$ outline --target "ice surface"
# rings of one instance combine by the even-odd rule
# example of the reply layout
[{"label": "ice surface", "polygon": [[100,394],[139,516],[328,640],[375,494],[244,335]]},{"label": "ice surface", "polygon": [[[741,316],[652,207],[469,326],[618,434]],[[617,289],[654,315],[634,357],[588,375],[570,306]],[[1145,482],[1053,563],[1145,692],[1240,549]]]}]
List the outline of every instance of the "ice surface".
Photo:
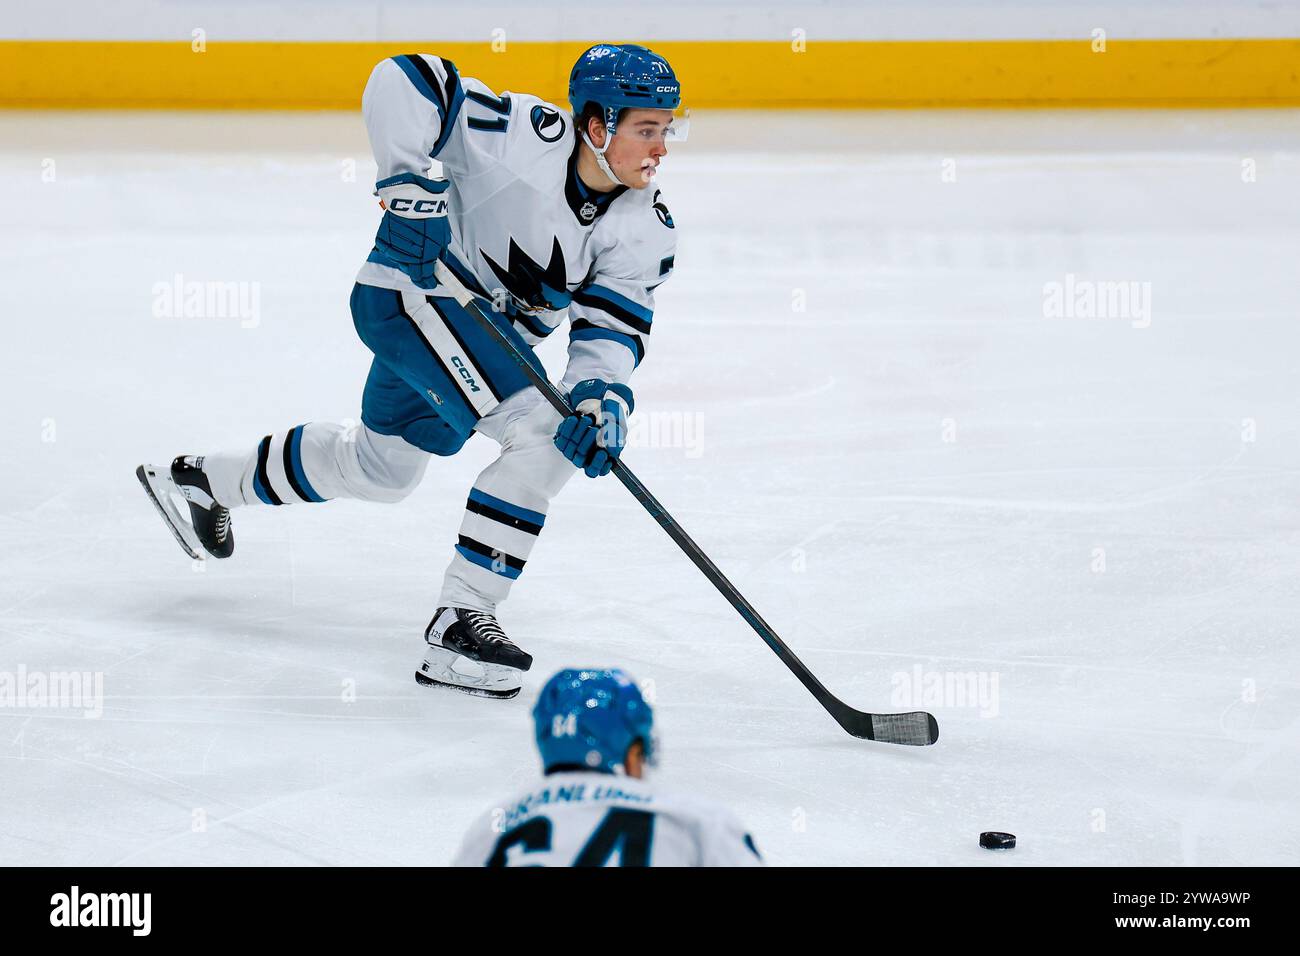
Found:
[{"label": "ice surface", "polygon": [[[236,558],[191,568],[134,481],[135,464],[244,444],[301,421],[355,418],[368,359],[347,314],[351,280],[374,235],[373,168],[356,115],[0,114],[0,279],[5,337],[0,352],[0,674],[102,673],[104,710],[0,706],[0,864],[445,863],[472,817],[536,775],[527,711],[539,683],[563,664],[616,664],[652,683],[665,758],[658,779],[730,804],[778,864],[1300,864],[1300,729],[1296,634],[1300,611],[1300,315],[1300,116],[1295,112],[701,114],[659,177],[681,237],[675,276],[660,292],[651,350],[634,383],[644,431],[628,462],[813,670],[850,704],[874,711],[928,706],[940,719],[941,741],[927,750],[873,745],[846,737],[615,482],[575,478],[561,495],[502,623],[537,659],[520,698],[503,704],[421,689],[411,680],[469,485],[496,447],[479,437],[397,507],[352,502],[235,512]],[[256,319],[156,317],[156,287],[183,280],[256,283]],[[1149,314],[1089,319],[1045,316],[1045,285],[1072,282],[1149,282]],[[976,845],[981,829],[1015,831],[1019,848],[996,856]],[[982,703],[955,694],[965,674],[988,694]],[[947,679],[950,692],[936,703],[910,694]],[[542,352],[553,373],[564,361],[559,340]]]}]

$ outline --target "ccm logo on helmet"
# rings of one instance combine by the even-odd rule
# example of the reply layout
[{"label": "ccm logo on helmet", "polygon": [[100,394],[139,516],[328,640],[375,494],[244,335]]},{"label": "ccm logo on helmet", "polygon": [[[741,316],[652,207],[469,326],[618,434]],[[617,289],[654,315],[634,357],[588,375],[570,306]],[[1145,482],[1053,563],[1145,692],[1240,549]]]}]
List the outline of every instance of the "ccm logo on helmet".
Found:
[{"label": "ccm logo on helmet", "polygon": [[392,199],[388,203],[388,208],[395,212],[411,212],[419,215],[434,216],[447,214],[447,200],[442,198],[430,200],[422,199],[414,199],[397,197]]}]

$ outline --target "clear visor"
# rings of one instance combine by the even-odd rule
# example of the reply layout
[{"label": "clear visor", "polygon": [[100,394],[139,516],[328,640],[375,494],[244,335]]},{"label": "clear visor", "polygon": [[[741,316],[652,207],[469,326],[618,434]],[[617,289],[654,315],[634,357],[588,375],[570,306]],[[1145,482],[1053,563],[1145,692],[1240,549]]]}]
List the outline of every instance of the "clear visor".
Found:
[{"label": "clear visor", "polygon": [[673,119],[668,128],[665,135],[665,140],[684,142],[688,139],[690,123],[690,109],[680,105],[673,113]]},{"label": "clear visor", "polygon": [[679,106],[672,114],[672,118],[665,128],[660,120],[653,123],[631,123],[625,120],[618,125],[616,135],[647,141],[676,142],[685,142],[689,133],[690,113],[688,108]]}]

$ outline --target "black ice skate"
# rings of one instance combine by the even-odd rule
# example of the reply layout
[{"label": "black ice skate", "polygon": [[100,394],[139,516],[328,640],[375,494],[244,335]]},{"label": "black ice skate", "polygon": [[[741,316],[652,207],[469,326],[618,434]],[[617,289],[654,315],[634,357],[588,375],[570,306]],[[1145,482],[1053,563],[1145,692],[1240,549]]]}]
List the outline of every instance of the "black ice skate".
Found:
[{"label": "black ice skate", "polygon": [[473,695],[511,699],[520,692],[523,672],[531,668],[532,658],[509,640],[493,615],[465,609],[444,607],[437,610],[425,633],[427,645],[425,658],[415,677],[420,684],[447,686]]},{"label": "black ice skate", "polygon": [[[136,469],[136,476],[182,548],[193,559],[202,560],[204,551],[216,558],[227,558],[233,553],[234,542],[229,509],[214,501],[208,480],[202,469],[203,457],[178,456],[169,468],[143,464]],[[189,519],[183,516],[178,505],[177,496],[184,498],[188,505]]]}]

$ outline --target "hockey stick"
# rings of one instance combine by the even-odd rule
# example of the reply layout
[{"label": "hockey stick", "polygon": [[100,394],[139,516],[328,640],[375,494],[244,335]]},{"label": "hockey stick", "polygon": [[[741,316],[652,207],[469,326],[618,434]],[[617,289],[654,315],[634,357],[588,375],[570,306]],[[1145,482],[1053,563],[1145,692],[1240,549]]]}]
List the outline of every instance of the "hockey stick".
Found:
[{"label": "hockey stick", "polygon": [[[842,728],[855,737],[887,743],[923,746],[935,743],[938,738],[938,723],[930,713],[877,714],[860,711],[850,707],[831,694],[782,640],[632,472],[620,457],[614,461],[613,472],[644,508],[839,724]],[[573,414],[560,392],[521,352],[501,330],[443,262],[438,261],[435,266],[437,278],[524,373],[555,410],[564,418]]]}]

